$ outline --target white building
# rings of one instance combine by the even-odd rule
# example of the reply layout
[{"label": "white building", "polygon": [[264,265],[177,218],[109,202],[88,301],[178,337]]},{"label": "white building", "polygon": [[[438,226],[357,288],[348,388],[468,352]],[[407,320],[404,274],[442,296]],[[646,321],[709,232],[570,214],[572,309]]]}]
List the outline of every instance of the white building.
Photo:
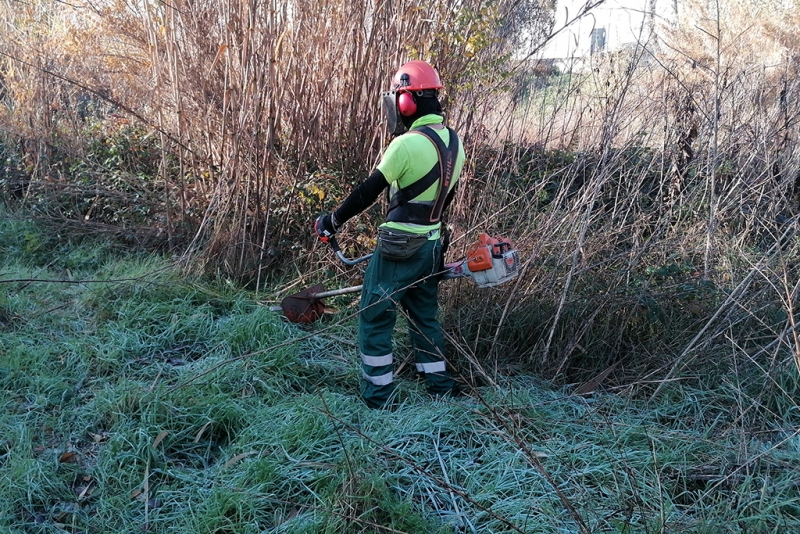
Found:
[{"label": "white building", "polygon": [[573,68],[580,65],[594,54],[613,52],[640,45],[653,46],[657,37],[658,26],[677,20],[677,0],[557,0],[553,36],[541,51],[540,58],[549,61],[563,68]]}]

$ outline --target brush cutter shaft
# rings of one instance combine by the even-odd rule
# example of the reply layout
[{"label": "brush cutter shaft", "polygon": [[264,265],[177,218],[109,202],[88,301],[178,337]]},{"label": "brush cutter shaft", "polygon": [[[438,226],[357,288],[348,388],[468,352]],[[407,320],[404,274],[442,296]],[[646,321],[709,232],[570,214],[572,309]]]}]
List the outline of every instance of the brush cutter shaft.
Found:
[{"label": "brush cutter shaft", "polygon": [[[518,255],[511,242],[481,234],[478,241],[469,249],[466,259],[446,264],[440,278],[446,280],[465,277],[471,278],[478,287],[490,287],[501,284],[516,277],[520,267]],[[329,291],[325,291],[321,283],[283,299],[280,307],[271,307],[276,311],[281,310],[289,321],[295,323],[310,323],[320,318],[325,312],[323,298],[358,292],[362,291],[362,285],[354,286]],[[352,266],[370,259],[374,254],[368,254],[359,258],[350,259],[344,256],[335,238],[331,236],[328,241],[339,260],[348,266]]]},{"label": "brush cutter shaft", "polygon": [[[520,266],[518,254],[511,242],[482,233],[476,243],[471,246],[466,259],[445,265],[445,270],[442,274],[441,279],[446,280],[464,277],[469,277],[480,287],[493,287],[516,277]],[[329,243],[336,255],[345,265],[352,266],[370,259],[373,253],[352,259],[346,257],[341,250],[334,236],[330,236]],[[350,292],[348,287],[335,294],[343,294],[357,291],[360,287]],[[331,295],[319,295],[320,299],[324,296],[335,296]]]},{"label": "brush cutter shaft", "polygon": [[358,292],[362,289],[363,285],[356,285],[358,286],[353,286],[339,289],[320,292],[313,295],[314,298],[322,298],[336,296]]},{"label": "brush cutter shaft", "polygon": [[[444,265],[446,269],[440,278],[445,280],[471,276],[472,274],[466,267],[465,260]],[[351,266],[361,263],[370,259],[374,253],[370,253],[357,258],[347,258],[341,250],[334,236],[329,238],[329,243],[339,260],[346,265]],[[360,290],[363,286],[354,286],[349,288],[345,288],[338,290],[327,291],[316,295],[317,298],[323,298],[329,296],[333,296],[355,292]]]}]

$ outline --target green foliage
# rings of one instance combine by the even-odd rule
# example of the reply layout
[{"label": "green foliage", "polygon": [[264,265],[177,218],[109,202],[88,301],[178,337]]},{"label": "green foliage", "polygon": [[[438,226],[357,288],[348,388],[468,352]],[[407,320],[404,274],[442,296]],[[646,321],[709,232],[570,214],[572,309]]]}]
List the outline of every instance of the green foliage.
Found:
[{"label": "green foliage", "polygon": [[106,121],[94,121],[88,123],[85,135],[90,140],[83,156],[75,157],[64,155],[63,165],[65,169],[63,178],[77,193],[72,199],[62,198],[61,203],[62,214],[71,218],[97,221],[112,224],[146,224],[163,217],[157,212],[163,209],[164,193],[163,174],[176,175],[178,171],[174,156],[166,155],[167,169],[162,169],[162,150],[158,137],[140,127]]},{"label": "green foliage", "polygon": [[[21,142],[19,147],[10,148],[10,139],[0,143],[0,157],[5,156],[4,166],[0,175],[0,188],[6,199],[15,199],[37,214],[53,218],[80,221],[85,225],[104,224],[119,228],[129,227],[131,233],[139,226],[162,227],[166,224],[165,211],[176,208],[176,200],[172,199],[164,180],[165,176],[180,180],[183,185],[191,185],[196,178],[188,172],[180,176],[179,164],[174,155],[161,146],[159,136],[126,121],[92,118],[82,123],[80,133],[71,130],[69,134],[54,135],[45,164],[35,167],[31,162],[35,157],[26,152]],[[181,215],[183,221],[197,213],[192,209]],[[76,144],[82,138],[87,145],[76,148]],[[28,241],[29,246],[36,246],[35,242]]]}]

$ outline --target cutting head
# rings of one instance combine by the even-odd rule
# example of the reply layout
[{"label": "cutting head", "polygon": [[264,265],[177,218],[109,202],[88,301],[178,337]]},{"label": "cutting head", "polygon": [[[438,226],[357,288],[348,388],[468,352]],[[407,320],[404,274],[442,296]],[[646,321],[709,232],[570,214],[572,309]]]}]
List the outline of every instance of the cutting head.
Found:
[{"label": "cutting head", "polygon": [[322,284],[317,284],[309,288],[296,294],[284,298],[281,303],[281,307],[285,316],[290,322],[297,323],[311,323],[321,318],[324,312],[324,302],[315,295],[323,292],[324,288]]}]

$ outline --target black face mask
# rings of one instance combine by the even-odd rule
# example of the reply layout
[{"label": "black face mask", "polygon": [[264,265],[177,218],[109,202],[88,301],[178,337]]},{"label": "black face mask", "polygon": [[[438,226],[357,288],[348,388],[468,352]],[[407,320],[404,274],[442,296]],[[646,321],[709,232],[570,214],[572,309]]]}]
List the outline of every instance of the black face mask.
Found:
[{"label": "black face mask", "polygon": [[389,132],[393,137],[401,135],[407,131],[407,127],[403,122],[397,106],[397,93],[394,91],[389,91],[382,94],[382,107],[387,120],[387,127]]}]

